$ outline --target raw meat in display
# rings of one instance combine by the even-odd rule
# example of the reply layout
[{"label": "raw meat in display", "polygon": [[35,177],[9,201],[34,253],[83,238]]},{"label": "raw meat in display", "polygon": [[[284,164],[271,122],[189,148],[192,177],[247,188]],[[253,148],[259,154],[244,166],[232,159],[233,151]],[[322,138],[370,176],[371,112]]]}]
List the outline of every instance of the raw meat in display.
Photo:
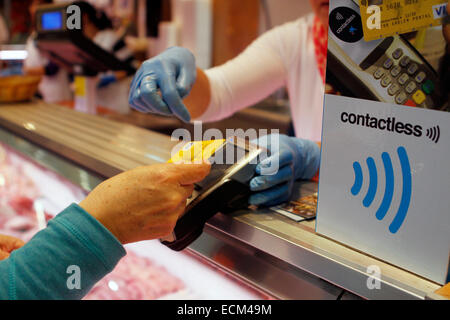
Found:
[{"label": "raw meat in display", "polygon": [[89,300],[153,300],[179,291],[185,288],[184,282],[167,272],[165,268],[157,265],[148,259],[141,257],[129,250],[126,256],[120,261],[114,270],[100,281],[88,294],[84,299]]},{"label": "raw meat in display", "polygon": [[[79,188],[75,187],[56,174],[30,161],[5,145],[0,144],[0,233],[18,238],[27,241],[42,228],[45,227],[47,221],[58,212],[62,210],[72,202],[77,202],[84,197],[85,192]],[[48,199],[50,196],[65,203],[51,206],[58,209],[52,215],[47,212],[48,204],[53,204]],[[55,195],[54,189],[60,191],[59,194]],[[62,193],[65,197],[61,197]]]},{"label": "raw meat in display", "polygon": [[16,237],[21,239],[27,241],[39,230],[37,218],[34,208],[34,199],[39,198],[40,194],[38,188],[30,178],[24,173],[23,166],[13,161],[9,155],[3,150],[0,165],[0,233]]}]

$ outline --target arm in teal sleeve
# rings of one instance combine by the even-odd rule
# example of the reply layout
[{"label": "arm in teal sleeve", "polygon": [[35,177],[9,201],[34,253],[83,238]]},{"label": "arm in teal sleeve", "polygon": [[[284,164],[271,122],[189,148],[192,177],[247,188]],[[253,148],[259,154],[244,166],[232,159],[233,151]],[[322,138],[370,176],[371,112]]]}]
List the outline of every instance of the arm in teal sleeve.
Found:
[{"label": "arm in teal sleeve", "polygon": [[123,247],[114,236],[93,217],[76,204],[72,204],[48,223],[48,227],[37,234],[25,245],[21,248],[12,252],[9,258],[0,262],[0,299],[81,299],[100,279],[113,270],[117,263],[126,253]]}]

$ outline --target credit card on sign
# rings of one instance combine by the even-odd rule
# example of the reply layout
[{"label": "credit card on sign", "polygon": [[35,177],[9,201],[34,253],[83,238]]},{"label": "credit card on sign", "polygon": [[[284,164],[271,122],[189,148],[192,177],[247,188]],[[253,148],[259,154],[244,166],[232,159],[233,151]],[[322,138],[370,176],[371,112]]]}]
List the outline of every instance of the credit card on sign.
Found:
[{"label": "credit card on sign", "polygon": [[217,140],[201,141],[197,141],[189,142],[183,145],[181,149],[173,154],[171,159],[167,162],[172,163],[183,163],[202,162],[208,160],[218,150],[225,144],[226,140],[222,139]]},{"label": "credit card on sign", "polygon": [[401,34],[414,31],[428,27],[442,25],[444,19],[447,15],[446,8],[448,1],[444,0],[359,0],[365,41],[369,41],[377,39],[384,38],[397,34]]}]

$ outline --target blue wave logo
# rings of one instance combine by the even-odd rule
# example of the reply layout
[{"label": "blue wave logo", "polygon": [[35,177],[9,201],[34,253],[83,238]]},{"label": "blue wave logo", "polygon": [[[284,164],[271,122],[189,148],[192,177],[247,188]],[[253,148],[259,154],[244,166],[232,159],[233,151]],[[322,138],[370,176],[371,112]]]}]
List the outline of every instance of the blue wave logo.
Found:
[{"label": "blue wave logo", "polygon": [[[407,215],[410,205],[412,189],[412,181],[411,168],[407,152],[404,147],[398,147],[397,152],[401,167],[402,175],[402,194],[400,204],[394,219],[389,227],[389,231],[393,234],[397,233],[401,227]],[[376,212],[376,218],[380,221],[384,219],[390,208],[393,198],[395,181],[394,180],[394,171],[390,155],[386,151],[381,155],[385,171],[385,186],[384,195],[380,206]],[[366,194],[363,200],[363,206],[367,208],[371,206],[375,198],[378,188],[378,173],[374,158],[368,157],[366,161],[369,173],[369,186]],[[358,162],[354,162],[353,167],[355,175],[355,180],[351,190],[352,195],[356,196],[360,193],[363,183],[363,176],[361,164]]]}]

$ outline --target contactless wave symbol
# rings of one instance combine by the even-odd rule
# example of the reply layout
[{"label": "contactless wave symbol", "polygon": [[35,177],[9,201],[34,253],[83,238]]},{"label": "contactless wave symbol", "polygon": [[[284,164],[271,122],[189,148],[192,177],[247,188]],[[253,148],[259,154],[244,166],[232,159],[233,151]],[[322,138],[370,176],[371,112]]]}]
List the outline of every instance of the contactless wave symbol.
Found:
[{"label": "contactless wave symbol", "polygon": [[433,141],[433,142],[438,143],[440,138],[440,127],[438,126],[436,126],[429,129],[427,129],[426,136]]},{"label": "contactless wave symbol", "polygon": [[[406,217],[410,205],[412,189],[412,183],[411,168],[407,152],[404,147],[398,147],[397,152],[401,167],[402,177],[402,193],[399,207],[395,216],[389,227],[389,231],[394,234],[400,229]],[[390,155],[385,151],[381,157],[384,165],[385,173],[385,186],[384,195],[380,206],[376,212],[376,218],[380,221],[384,219],[391,206],[394,193],[394,171]],[[378,189],[378,175],[375,161],[372,157],[368,157],[366,161],[369,173],[369,186],[366,194],[363,200],[363,206],[367,208],[370,207],[374,200]],[[355,179],[354,184],[351,189],[351,193],[355,196],[359,194],[363,185],[363,177],[362,168],[359,162],[354,162],[353,167],[355,175]]]}]

